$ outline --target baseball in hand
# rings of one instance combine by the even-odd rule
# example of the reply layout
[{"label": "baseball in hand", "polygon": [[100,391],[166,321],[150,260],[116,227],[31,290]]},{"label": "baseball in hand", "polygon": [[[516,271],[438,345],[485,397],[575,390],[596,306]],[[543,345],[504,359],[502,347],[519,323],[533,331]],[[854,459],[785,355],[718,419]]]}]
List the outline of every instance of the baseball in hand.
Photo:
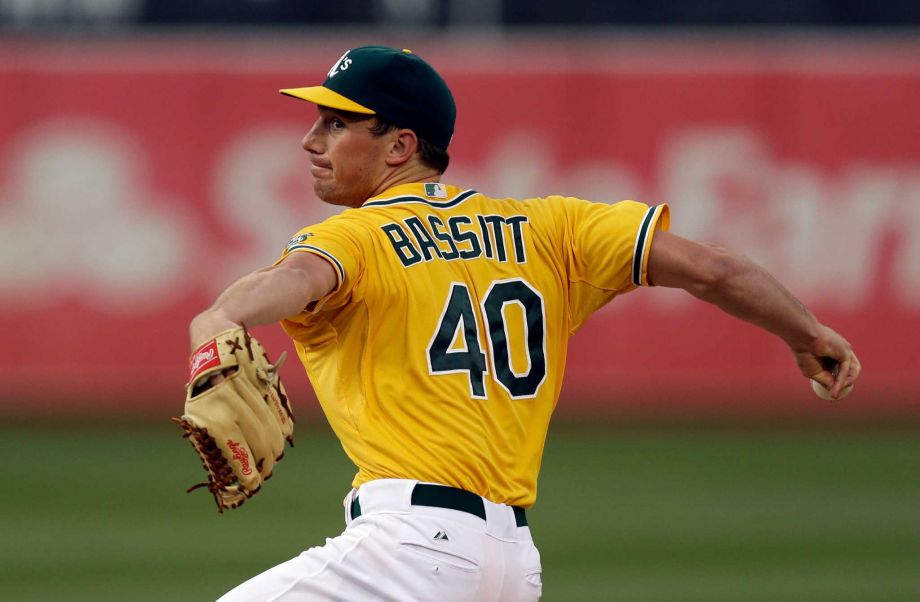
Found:
[{"label": "baseball in hand", "polygon": [[[827,400],[835,401],[831,396],[830,391],[819,382],[815,380],[811,380],[811,383],[813,390],[818,397]],[[837,399],[838,401],[846,397],[853,389],[853,385],[851,384],[842,388]]]}]

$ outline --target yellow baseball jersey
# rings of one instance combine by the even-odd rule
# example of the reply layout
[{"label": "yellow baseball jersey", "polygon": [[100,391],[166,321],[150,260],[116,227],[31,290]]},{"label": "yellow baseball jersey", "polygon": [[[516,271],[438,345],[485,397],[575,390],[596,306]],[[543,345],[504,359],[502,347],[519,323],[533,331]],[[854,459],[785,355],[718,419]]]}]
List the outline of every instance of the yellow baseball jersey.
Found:
[{"label": "yellow baseball jersey", "polygon": [[534,503],[546,432],[562,385],[569,336],[596,310],[616,296],[648,283],[646,272],[649,251],[656,229],[669,227],[669,208],[626,201],[608,205],[573,198],[493,199],[474,191],[436,183],[399,185],[353,209],[301,230],[288,244],[281,259],[296,252],[314,253],[329,261],[338,275],[337,288],[306,311],[281,323],[295,345],[330,424],[358,470],[353,486],[378,478],[403,478],[445,484],[474,492],[495,502],[527,507]]}]

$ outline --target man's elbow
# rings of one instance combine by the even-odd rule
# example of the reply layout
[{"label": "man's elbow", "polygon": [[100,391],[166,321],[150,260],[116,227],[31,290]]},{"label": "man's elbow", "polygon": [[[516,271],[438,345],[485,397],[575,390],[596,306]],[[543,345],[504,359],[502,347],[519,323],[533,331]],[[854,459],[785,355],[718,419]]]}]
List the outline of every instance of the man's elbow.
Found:
[{"label": "man's elbow", "polygon": [[744,258],[724,248],[704,242],[705,253],[701,254],[696,263],[695,277],[689,290],[693,295],[703,299],[711,298],[718,295],[729,287],[731,282],[745,271],[749,262]]}]

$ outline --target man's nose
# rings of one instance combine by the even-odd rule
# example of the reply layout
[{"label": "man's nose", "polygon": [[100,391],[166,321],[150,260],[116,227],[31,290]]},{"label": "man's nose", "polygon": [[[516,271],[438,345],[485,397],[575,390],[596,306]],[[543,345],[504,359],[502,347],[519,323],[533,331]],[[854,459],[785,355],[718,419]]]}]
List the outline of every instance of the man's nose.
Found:
[{"label": "man's nose", "polygon": [[317,132],[318,120],[303,137],[301,143],[303,149],[309,152],[313,152],[317,153],[322,151],[319,147],[319,141]]}]

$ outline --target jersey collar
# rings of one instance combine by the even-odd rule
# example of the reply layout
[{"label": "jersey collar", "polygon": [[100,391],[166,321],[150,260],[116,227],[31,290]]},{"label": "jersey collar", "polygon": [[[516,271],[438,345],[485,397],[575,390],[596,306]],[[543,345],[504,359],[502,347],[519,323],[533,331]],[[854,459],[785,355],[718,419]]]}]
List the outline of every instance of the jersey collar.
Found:
[{"label": "jersey collar", "polygon": [[410,203],[420,203],[439,208],[452,207],[479,193],[469,189],[465,190],[452,185],[437,183],[410,183],[398,185],[388,189],[381,194],[367,200],[361,207],[376,207]]}]

